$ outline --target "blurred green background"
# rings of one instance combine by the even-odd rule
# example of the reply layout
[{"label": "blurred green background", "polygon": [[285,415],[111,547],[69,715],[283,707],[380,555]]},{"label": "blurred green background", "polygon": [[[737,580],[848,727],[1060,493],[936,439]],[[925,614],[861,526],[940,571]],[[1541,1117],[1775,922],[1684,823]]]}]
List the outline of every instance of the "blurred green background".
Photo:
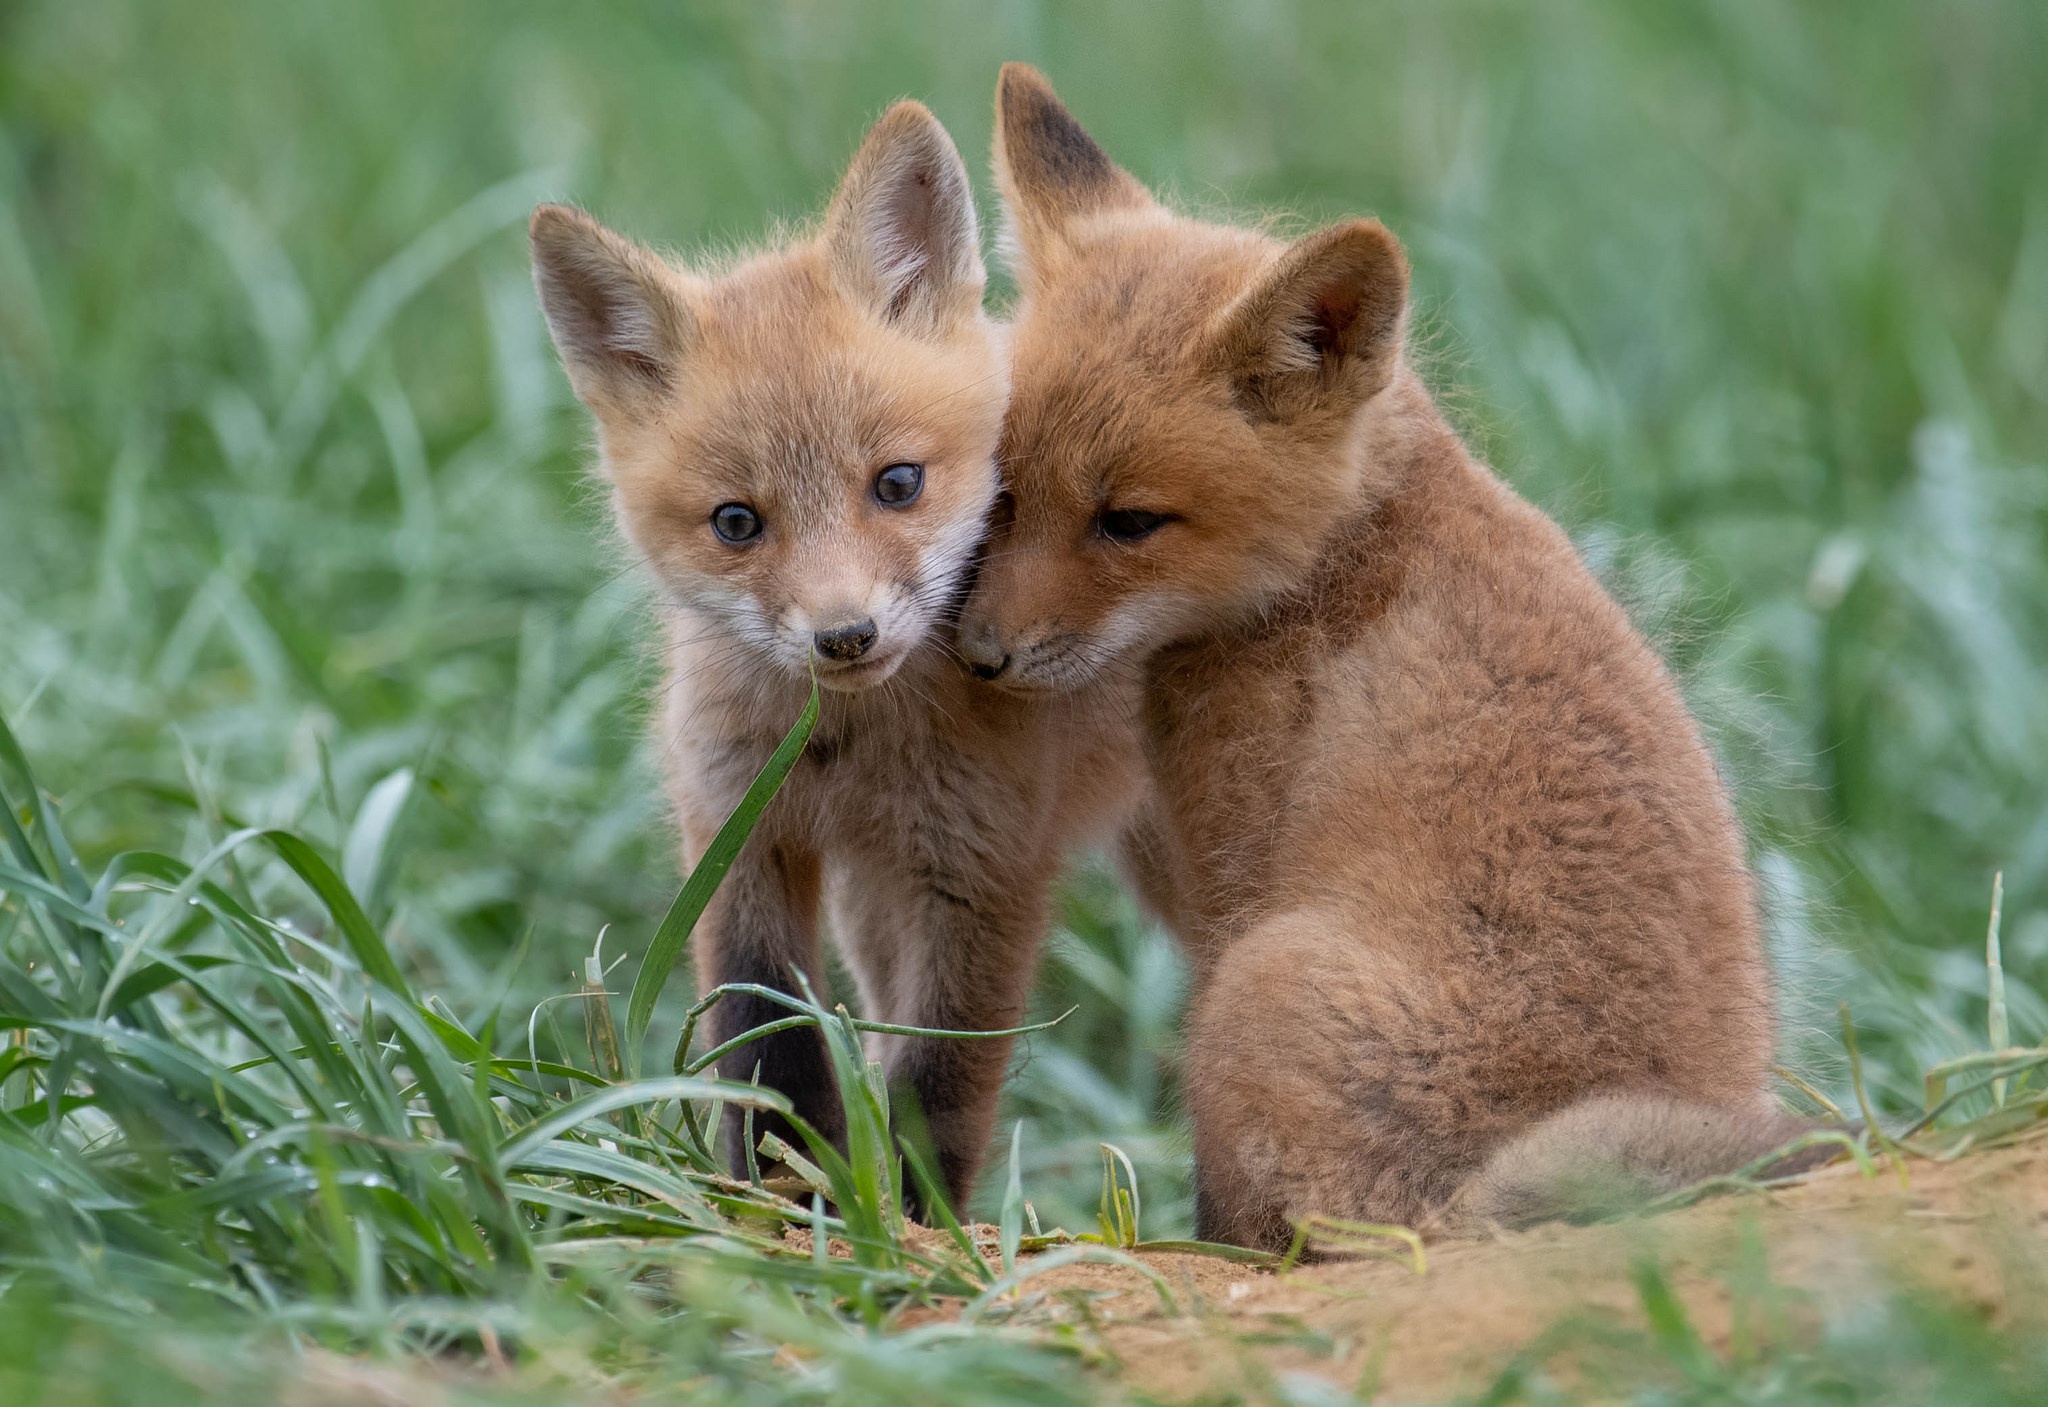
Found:
[{"label": "blurred green background", "polygon": [[[299,827],[342,853],[366,806],[405,806],[395,848],[345,856],[403,952],[472,1023],[565,989],[604,924],[608,953],[639,953],[678,880],[642,729],[647,608],[584,474],[589,433],[554,364],[527,280],[522,218],[543,197],[578,200],[624,231],[688,252],[751,240],[822,203],[866,123],[897,95],[929,101],[980,170],[997,63],[1034,60],[1119,161],[1180,201],[1202,209],[1380,214],[1411,247],[1419,298],[1417,353],[1470,438],[1520,489],[1562,521],[1683,674],[1744,801],[1784,986],[1786,1061],[1839,1090],[1838,1001],[1854,1010],[1880,1103],[1911,1104],[1924,1063],[1982,1043],[1985,927],[1993,871],[2001,868],[2015,1040],[2048,1019],[2048,19],[2042,3],[1363,3],[611,4],[9,0],[0,6],[0,705],[94,849],[206,839],[235,817]],[[1028,1122],[1026,1182],[1047,1221],[1088,1222],[1100,1137],[1140,1159],[1152,1235],[1185,1227],[1184,1151],[1172,1119],[1179,958],[1102,874],[1079,876],[1047,958],[1039,1005],[1080,1011],[1022,1055],[1010,1102]]]}]

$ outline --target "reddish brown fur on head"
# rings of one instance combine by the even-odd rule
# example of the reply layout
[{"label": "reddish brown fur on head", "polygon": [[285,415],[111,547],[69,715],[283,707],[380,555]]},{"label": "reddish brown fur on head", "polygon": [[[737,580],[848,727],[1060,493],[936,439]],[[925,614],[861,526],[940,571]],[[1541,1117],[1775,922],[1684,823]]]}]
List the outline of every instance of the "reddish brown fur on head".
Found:
[{"label": "reddish brown fur on head", "polygon": [[[531,239],[542,305],[576,392],[598,419],[603,465],[625,535],[652,566],[668,595],[760,663],[802,671],[815,662],[827,686],[858,689],[882,681],[928,636],[965,574],[995,490],[993,457],[1006,388],[1003,360],[980,306],[984,275],[966,170],[946,133],[920,104],[895,105],[867,135],[814,238],[750,258],[713,277],[680,270],[572,208],[543,205],[532,218]],[[912,501],[890,504],[876,497],[877,474],[899,462],[922,466],[922,490]],[[737,502],[757,514],[759,535],[736,546],[713,530],[714,510]],[[821,639],[867,621],[874,637],[857,659],[833,657]]]},{"label": "reddish brown fur on head", "polygon": [[1408,271],[1396,241],[1374,220],[1347,220],[1289,245],[1249,230],[1196,222],[1168,212],[1102,152],[1032,68],[1007,64],[998,87],[996,157],[1022,294],[1012,341],[1013,387],[1002,452],[1007,491],[960,639],[979,672],[1021,689],[1068,688],[1206,625],[1251,613],[1296,579],[1357,492],[1358,458],[1344,452],[1399,364]]}]

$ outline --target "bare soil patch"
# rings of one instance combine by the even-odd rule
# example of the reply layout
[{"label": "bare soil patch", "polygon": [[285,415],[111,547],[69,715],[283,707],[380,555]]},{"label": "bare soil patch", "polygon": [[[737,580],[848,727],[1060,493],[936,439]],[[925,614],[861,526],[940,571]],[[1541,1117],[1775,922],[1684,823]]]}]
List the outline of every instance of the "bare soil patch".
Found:
[{"label": "bare soil patch", "polygon": [[1183,1253],[1142,1257],[1174,1289],[1181,1313],[1169,1315],[1146,1277],[1127,1267],[1091,1263],[1053,1268],[1028,1282],[1023,1309],[1068,1319],[1102,1350],[1128,1386],[1169,1400],[1255,1391],[1276,1374],[1302,1373],[1391,1400],[1433,1400],[1479,1390],[1569,1314],[1637,1328],[1645,1324],[1635,1267],[1655,1263],[1706,1341],[1724,1350],[1735,1333],[1765,1331],[1779,1338],[1900,1288],[1939,1292],[1997,1323],[2041,1305],[2048,1226],[2048,1137],[1944,1162],[1918,1158],[1881,1164],[1875,1177],[1845,1163],[1769,1193],[1725,1196],[1665,1215],[1585,1228],[1555,1226],[1485,1239],[1434,1242],[1419,1276],[1405,1256],[1348,1256],[1277,1274]]}]

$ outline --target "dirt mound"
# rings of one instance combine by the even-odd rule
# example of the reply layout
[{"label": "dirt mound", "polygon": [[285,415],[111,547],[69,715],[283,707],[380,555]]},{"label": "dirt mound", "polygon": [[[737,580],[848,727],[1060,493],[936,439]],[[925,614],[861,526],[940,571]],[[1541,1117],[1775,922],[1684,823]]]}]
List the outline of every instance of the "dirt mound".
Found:
[{"label": "dirt mound", "polygon": [[1588,1228],[1550,1227],[1490,1239],[1432,1243],[1421,1275],[1407,1253],[1328,1260],[1282,1275],[1195,1255],[1150,1252],[1143,1258],[1173,1290],[1180,1313],[1170,1315],[1147,1277],[1123,1266],[1086,1264],[1057,1267],[1028,1282],[1025,1310],[1067,1319],[1102,1347],[1132,1388],[1170,1399],[1252,1392],[1278,1374],[1301,1373],[1399,1400],[1432,1399],[1480,1389],[1566,1314],[1642,1327],[1641,1266],[1653,1264],[1707,1342],[1725,1349],[1746,1315],[1769,1313],[1772,1333],[1793,1332],[1901,1287],[1934,1290],[1974,1306],[1993,1323],[2040,1299],[2043,1241],[2048,1235],[2048,1138],[2023,1144],[1947,1162],[1918,1159],[1882,1165],[1874,1177],[1849,1164],[1822,1170],[1795,1187],[1712,1200],[1668,1215]]}]

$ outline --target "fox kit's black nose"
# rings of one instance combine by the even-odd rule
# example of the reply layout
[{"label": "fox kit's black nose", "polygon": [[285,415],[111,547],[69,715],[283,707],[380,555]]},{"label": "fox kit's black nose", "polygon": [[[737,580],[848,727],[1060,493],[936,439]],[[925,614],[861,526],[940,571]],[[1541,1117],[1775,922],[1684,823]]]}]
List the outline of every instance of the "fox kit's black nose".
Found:
[{"label": "fox kit's black nose", "polygon": [[866,619],[817,631],[814,635],[814,648],[821,657],[838,662],[856,661],[867,653],[877,639],[877,629],[872,619]]},{"label": "fox kit's black nose", "polygon": [[970,671],[979,679],[990,682],[1001,676],[1010,662],[1010,656],[1006,653],[993,663],[980,660],[971,661],[969,665]]}]

